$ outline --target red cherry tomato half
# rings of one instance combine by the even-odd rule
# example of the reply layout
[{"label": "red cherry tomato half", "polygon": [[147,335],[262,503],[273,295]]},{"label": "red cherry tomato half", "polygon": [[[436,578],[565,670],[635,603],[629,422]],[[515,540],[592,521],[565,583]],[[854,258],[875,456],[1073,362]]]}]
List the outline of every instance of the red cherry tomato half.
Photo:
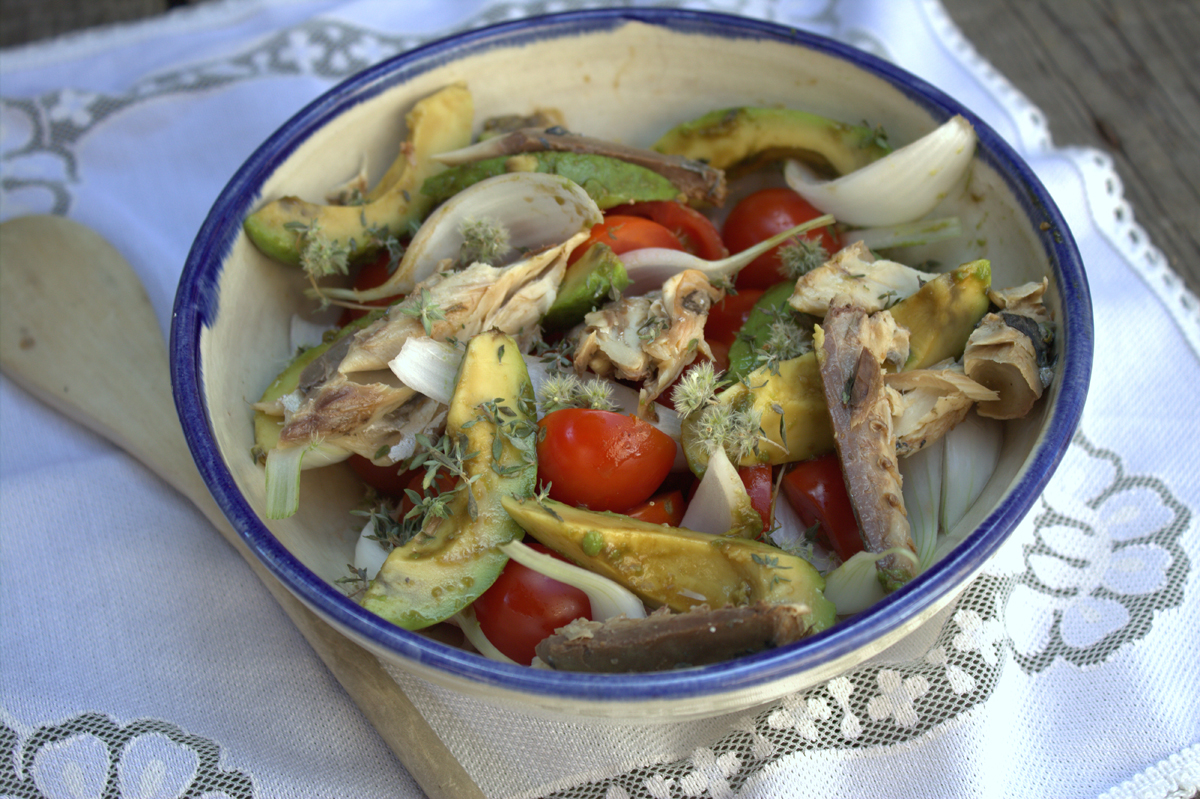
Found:
[{"label": "red cherry tomato half", "polygon": [[686,507],[682,491],[675,490],[670,492],[657,494],[645,502],[627,511],[626,515],[651,523],[667,525],[678,527],[682,521]]},{"label": "red cherry tomato half", "polygon": [[698,211],[684,204],[673,201],[647,201],[619,206],[609,209],[610,214],[642,217],[658,223],[674,234],[688,252],[707,260],[719,260],[729,254],[718,230],[708,218]]},{"label": "red cherry tomato half", "polygon": [[714,341],[722,343],[726,348],[732,346],[738,334],[757,302],[764,292],[757,289],[750,289],[728,295],[711,307],[705,325],[705,339],[711,346]]},{"label": "red cherry tomato half", "polygon": [[[767,188],[751,194],[737,203],[726,219],[723,229],[723,238],[730,252],[738,253],[777,234],[821,215],[818,210],[789,188]],[[753,261],[739,272],[735,284],[739,290],[753,288],[766,289],[779,282],[783,277],[780,271],[779,250],[783,245],[779,245]],[[835,238],[828,228],[820,228],[805,234],[805,238],[820,241],[829,254],[833,254],[838,248]]]},{"label": "red cherry tomato half", "polygon": [[845,485],[837,453],[830,454],[796,464],[784,477],[782,483],[783,492],[806,526],[820,525],[819,540],[834,550],[845,561],[864,548],[852,506]]},{"label": "red cherry tomato half", "polygon": [[[390,275],[388,269],[390,257],[388,251],[382,250],[375,259],[363,265],[357,275],[353,284],[354,289],[361,291],[382,285]],[[367,314],[369,311],[357,308],[344,308],[339,321],[339,325],[343,326]],[[398,296],[361,303],[375,307],[385,307],[398,299]]]},{"label": "red cherry tomato half", "polygon": [[545,436],[537,444],[538,478],[541,484],[550,484],[549,497],[570,505],[587,507],[592,510],[623,512],[643,502],[653,495],[669,472],[675,458],[677,445],[669,436],[648,423],[629,415],[608,411],[585,409],[561,409],[549,413],[538,422]]},{"label": "red cherry tomato half", "polygon": [[[536,654],[536,645],[562,627],[580,617],[592,618],[590,599],[582,590],[546,576],[510,559],[497,579],[473,604],[475,616],[488,640],[510,659],[528,666]],[[558,558],[556,553],[539,544],[530,542],[525,545]]]},{"label": "red cherry tomato half", "polygon": [[684,250],[683,245],[673,233],[661,224],[641,217],[610,214],[603,220],[592,228],[589,238],[576,248],[569,259],[569,263],[574,263],[593,243],[606,243],[616,254],[647,248],[662,248]]},{"label": "red cherry tomato half", "polygon": [[773,523],[772,493],[773,489],[773,470],[771,464],[756,464],[758,465],[738,467],[738,471],[751,502],[751,506],[758,512],[762,519],[764,535],[771,530]]},{"label": "red cherry tomato half", "polygon": [[392,497],[402,496],[405,488],[409,486],[412,473],[403,469],[400,465],[384,466],[378,466],[368,459],[358,455],[351,455],[347,460],[347,464],[362,481],[373,488],[381,494]]}]

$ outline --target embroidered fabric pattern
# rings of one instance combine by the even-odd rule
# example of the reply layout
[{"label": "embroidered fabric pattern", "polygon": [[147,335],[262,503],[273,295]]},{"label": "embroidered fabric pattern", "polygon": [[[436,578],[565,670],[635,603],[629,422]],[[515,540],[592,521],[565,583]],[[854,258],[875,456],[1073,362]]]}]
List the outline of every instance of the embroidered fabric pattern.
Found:
[{"label": "embroidered fabric pattern", "polygon": [[136,796],[172,796],[188,799],[219,796],[229,799],[253,799],[254,783],[246,773],[221,768],[221,747],[213,741],[187,733],[171,723],[155,719],[139,719],[123,725],[100,713],[78,715],[59,724],[41,726],[23,736],[7,725],[0,725],[0,744],[5,755],[0,768],[0,795],[17,799],[36,799],[47,796],[92,796],[109,798]]}]

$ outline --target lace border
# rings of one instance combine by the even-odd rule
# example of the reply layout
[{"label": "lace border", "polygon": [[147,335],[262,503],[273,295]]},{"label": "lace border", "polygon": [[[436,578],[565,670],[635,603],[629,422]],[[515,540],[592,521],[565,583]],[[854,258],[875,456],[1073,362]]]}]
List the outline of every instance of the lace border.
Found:
[{"label": "lace border", "polygon": [[1095,148],[1054,148],[1046,116],[1019,90],[983,58],[952,21],[939,0],[921,0],[923,10],[937,36],[943,41],[964,67],[986,86],[1010,113],[1018,128],[1022,144],[1030,153],[1044,154],[1055,153],[1068,158],[1084,181],[1090,203],[1089,213],[1099,232],[1135,270],[1167,308],[1196,356],[1200,358],[1200,301],[1169,264],[1163,252],[1155,246],[1143,227],[1136,222],[1133,210],[1123,195],[1123,186],[1112,159],[1107,153]]}]

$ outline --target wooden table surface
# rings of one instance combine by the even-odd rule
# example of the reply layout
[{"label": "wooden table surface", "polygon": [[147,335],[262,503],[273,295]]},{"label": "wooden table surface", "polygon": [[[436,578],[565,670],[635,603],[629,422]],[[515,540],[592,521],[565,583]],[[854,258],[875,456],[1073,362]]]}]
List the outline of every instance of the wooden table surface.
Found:
[{"label": "wooden table surface", "polygon": [[[979,52],[1046,115],[1055,144],[1097,147],[1112,154],[1134,215],[1194,293],[1200,294],[1200,55],[1200,0],[942,0],[947,12]],[[93,25],[138,18],[202,0],[6,0],[0,20],[0,45],[7,46]]]}]

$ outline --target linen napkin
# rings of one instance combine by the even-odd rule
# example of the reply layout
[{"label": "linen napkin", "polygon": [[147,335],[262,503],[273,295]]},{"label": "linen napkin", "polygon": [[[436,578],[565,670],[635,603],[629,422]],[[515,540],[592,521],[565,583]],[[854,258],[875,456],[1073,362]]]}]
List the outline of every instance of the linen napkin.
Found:
[{"label": "linen napkin", "polygon": [[[840,678],[757,710],[684,725],[551,722],[467,698],[399,672],[395,676],[488,796],[581,798],[927,796],[1187,797],[1200,789],[1200,613],[1198,590],[1200,475],[1195,456],[1200,432],[1200,307],[1137,225],[1109,159],[1096,150],[1054,148],[1043,116],[979,58],[933,0],[714,1],[667,3],[770,19],[836,38],[894,61],[972,108],[1026,157],[1062,209],[1084,255],[1095,303],[1096,361],[1091,392],[1078,434],[1053,481],[1015,535],[957,602],[910,638]],[[51,411],[4,378],[0,386],[0,796],[418,797],[421,793],[240,559],[183,499],[123,453]],[[165,333],[175,286],[193,235],[223,184],[255,146],[305,103],[358,69],[440,35],[505,19],[595,5],[588,2],[379,2],[218,0],[157,19],[0,52],[0,218],[44,212],[68,215],[100,231],[129,259],[146,286]]]}]

